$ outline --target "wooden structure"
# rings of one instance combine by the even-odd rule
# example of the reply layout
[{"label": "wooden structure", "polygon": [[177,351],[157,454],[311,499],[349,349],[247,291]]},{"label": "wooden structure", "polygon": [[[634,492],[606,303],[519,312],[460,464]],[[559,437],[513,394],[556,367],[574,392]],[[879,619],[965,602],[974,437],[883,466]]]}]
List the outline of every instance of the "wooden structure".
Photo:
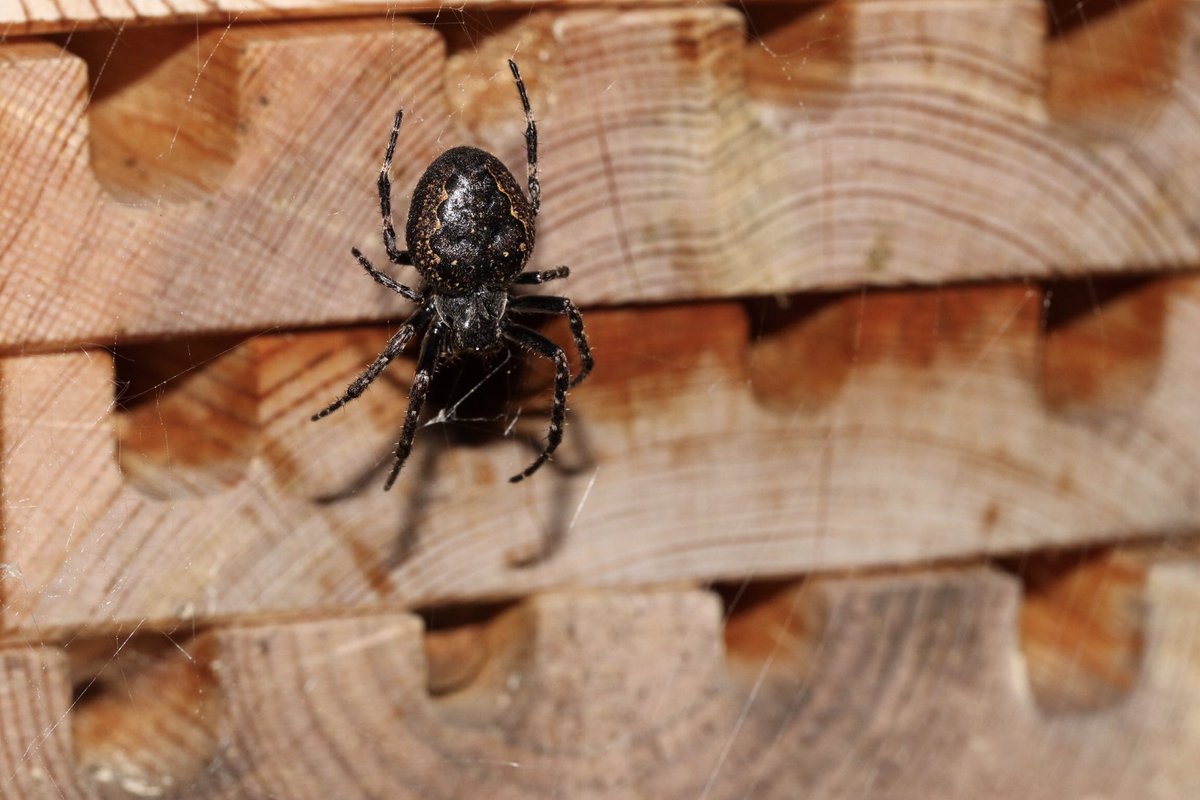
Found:
[{"label": "wooden structure", "polygon": [[[1200,6],[1181,0],[1141,0],[1074,21],[1029,0],[953,6],[931,1],[618,6],[561,2],[447,18],[435,5],[278,2],[0,6],[9,37],[0,47],[0,302],[0,795],[18,797],[444,797],[1185,798],[1200,790],[1200,566],[1191,536],[1200,516],[1200,252]],[[308,419],[370,361],[405,310],[360,274],[348,247],[381,254],[374,178],[395,106],[407,109],[394,175],[399,209],[420,170],[443,147],[471,141],[520,166],[523,120],[503,61],[521,59],[541,132],[543,198],[536,266],[572,265],[566,292],[584,307],[599,367],[572,397],[567,441],[552,467],[517,488],[506,483],[543,431],[548,376],[513,363],[441,373],[439,408],[395,491],[378,491],[404,408],[410,364],[402,361],[349,409],[314,426]]]}]

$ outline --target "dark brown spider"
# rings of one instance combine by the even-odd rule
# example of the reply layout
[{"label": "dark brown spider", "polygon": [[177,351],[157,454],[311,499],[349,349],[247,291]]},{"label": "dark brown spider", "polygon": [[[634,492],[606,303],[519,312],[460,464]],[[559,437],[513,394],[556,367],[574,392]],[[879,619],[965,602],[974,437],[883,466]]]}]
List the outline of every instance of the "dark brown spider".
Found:
[{"label": "dark brown spider", "polygon": [[[568,297],[511,295],[512,285],[537,284],[568,276],[569,267],[523,272],[535,244],[535,222],[541,200],[537,172],[537,132],[526,90],[515,62],[508,61],[527,119],[528,200],[509,170],[494,155],[473,147],[455,147],[440,154],[423,173],[415,188],[406,226],[407,251],[398,249],[391,211],[389,174],[404,111],[397,112],[378,182],[385,248],[392,264],[415,267],[423,280],[417,291],[378,271],[356,247],[350,251],[375,281],[419,305],[375,360],[335,402],[311,418],[316,421],[358,397],[422,328],[426,330],[418,359],[403,430],[396,449],[394,465],[383,489],[391,488],[409,454],[430,382],[443,356],[492,350],[506,342],[552,361],[557,371],[548,437],[540,454],[525,470],[509,479],[515,483],[533,474],[550,458],[562,440],[568,389],[582,381],[594,367],[581,314]],[[566,315],[583,366],[572,381],[565,351],[544,336],[511,320],[512,312]]]}]

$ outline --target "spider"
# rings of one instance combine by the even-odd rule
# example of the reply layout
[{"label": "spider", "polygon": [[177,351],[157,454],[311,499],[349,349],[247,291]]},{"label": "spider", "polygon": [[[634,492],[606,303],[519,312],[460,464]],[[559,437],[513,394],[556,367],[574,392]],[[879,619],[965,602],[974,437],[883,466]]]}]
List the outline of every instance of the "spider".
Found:
[{"label": "spider", "polygon": [[[528,199],[502,161],[480,149],[462,145],[445,151],[430,164],[416,184],[405,229],[408,250],[399,250],[392,220],[390,170],[404,111],[397,111],[378,181],[384,244],[391,264],[415,267],[423,281],[417,291],[378,270],[356,247],[350,252],[375,281],[419,306],[389,341],[383,351],[334,403],[311,417],[316,422],[361,395],[376,377],[400,354],[421,329],[425,329],[402,432],[396,448],[394,463],[383,490],[391,489],[409,455],[430,382],[444,356],[494,350],[506,342],[553,362],[556,374],[548,437],[537,459],[509,481],[516,483],[533,474],[550,458],[562,440],[568,390],[586,378],[594,364],[579,309],[566,296],[518,296],[509,292],[513,285],[539,284],[569,276],[567,265],[543,271],[523,271],[535,244],[535,222],[540,204],[536,127],[525,86],[515,62],[508,61],[526,117]],[[580,373],[572,379],[565,350],[539,333],[511,320],[512,313],[565,315],[581,360]]]}]

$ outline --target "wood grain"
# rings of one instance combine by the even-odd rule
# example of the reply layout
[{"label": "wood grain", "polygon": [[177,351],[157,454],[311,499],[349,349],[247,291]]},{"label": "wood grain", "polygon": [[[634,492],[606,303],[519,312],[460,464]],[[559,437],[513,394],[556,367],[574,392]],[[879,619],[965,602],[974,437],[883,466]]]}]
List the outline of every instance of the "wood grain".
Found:
[{"label": "wood grain", "polygon": [[[1163,798],[1200,796],[1197,636],[1200,578],[1193,551],[1176,562],[1115,542],[1174,547],[1200,524],[1199,279],[1151,274],[1199,264],[1200,3],[1146,0],[1046,26],[1044,4],[863,0],[816,7],[793,3],[570,9],[566,2],[445,20],[440,5],[296,0],[97,3],[0,3],[0,353],[0,795],[27,797],[493,797]],[[553,465],[519,488],[507,484],[545,433],[549,375],[514,360],[460,363],[439,373],[429,419],[395,493],[379,491],[403,410],[412,362],[401,360],[359,401],[316,426],[308,422],[377,353],[385,328],[290,331],[403,317],[347,256],[352,244],[380,259],[374,178],[392,112],[407,110],[394,176],[399,210],[422,167],[442,148],[469,141],[522,168],[521,121],[503,60],[521,60],[541,129],[544,207],[535,266],[572,265],[567,292],[585,307],[600,367],[572,398],[567,441]],[[931,565],[999,558],[1026,581],[983,569]],[[452,603],[430,633],[406,609]],[[797,573],[899,571],[793,582]],[[700,584],[723,581],[731,618]],[[52,41],[9,41],[15,33],[52,32]],[[285,21],[335,12],[363,19]]]},{"label": "wood grain", "polygon": [[137,625],[132,631],[71,637],[63,646],[75,695],[63,727],[69,729],[73,744],[74,762],[71,771],[82,775],[84,785],[103,798],[156,797],[187,797],[187,788],[207,769],[219,747],[217,726],[222,710],[222,692],[212,668],[215,659],[211,641],[197,638],[185,630],[149,630]]},{"label": "wood grain", "polygon": [[[35,33],[72,32],[93,28],[130,30],[145,25],[194,25],[198,22],[213,24],[236,22],[249,23],[318,17],[376,16],[444,12],[446,6],[434,0],[301,0],[123,0],[119,3],[98,3],[81,0],[23,0],[19,3],[0,4],[0,28],[8,37]],[[522,8],[552,8],[576,5],[581,6],[626,5],[618,0],[523,0]],[[490,9],[508,10],[512,3],[499,0],[467,0],[455,6],[456,11],[471,13],[485,12]],[[668,5],[674,0],[650,0],[643,5]]]},{"label": "wood grain", "polygon": [[16,797],[58,797],[75,799],[88,796],[78,783],[73,764],[72,741],[68,715],[71,701],[71,690],[63,654],[54,648],[29,646],[4,650],[0,657],[0,737],[0,785],[6,795]]},{"label": "wood grain", "polygon": [[[794,797],[797,786],[813,798],[1026,797],[1180,798],[1200,790],[1197,761],[1177,756],[1200,746],[1200,718],[1193,704],[1178,701],[1200,690],[1194,619],[1200,607],[1200,570],[1192,563],[1157,563],[1145,583],[1145,654],[1133,684],[1118,706],[1088,713],[1054,714],[1037,707],[1029,691],[1017,642],[1019,587],[1013,579],[984,569],[946,570],[921,575],[824,579],[778,593],[771,602],[782,613],[821,620],[804,642],[785,638],[762,652],[726,651],[721,644],[721,608],[714,595],[698,591],[550,594],[531,599],[500,614],[487,626],[494,648],[485,669],[467,686],[435,698],[427,693],[420,620],[397,611],[215,629],[188,646],[219,683],[220,704],[206,716],[217,733],[203,769],[143,788],[174,797],[491,797]],[[46,715],[14,716],[13,696],[1,693],[0,718],[7,720],[5,773],[22,748],[46,765],[44,776],[68,796],[100,796],[98,783],[76,779],[72,757],[39,738],[47,730],[68,745],[70,726],[51,727]],[[6,650],[5,661],[50,679],[41,696],[56,708],[66,706],[65,661],[54,648]],[[122,710],[131,719],[157,707],[134,694]],[[809,653],[804,669],[795,669],[787,651],[797,645]],[[151,754],[166,743],[148,735],[142,746]]]},{"label": "wood grain", "polygon": [[1145,611],[1142,600],[1149,566],[1160,554],[1153,545],[1143,549],[1129,547],[1091,553],[1067,552],[1028,554],[1013,559],[1013,566],[1020,571],[1027,593],[1020,614],[1022,648],[1027,657],[1030,685],[1040,707],[1052,711],[1093,710],[1121,703],[1135,682],[1143,656]]},{"label": "wood grain", "polygon": [[[1200,12],[1193,2],[1138,3],[1046,42],[1043,4],[1032,1],[958,5],[860,0],[825,10],[778,3],[772,13],[751,5],[749,21],[728,7],[545,11],[446,28],[402,19],[125,30],[75,34],[64,51],[48,43],[8,44],[0,61],[0,149],[10,154],[0,206],[0,273],[5,285],[0,347],[12,352],[216,332],[271,330],[396,317],[403,310],[364,277],[347,254],[353,244],[381,256],[374,178],[394,109],[408,111],[394,172],[397,208],[405,209],[415,177],[441,148],[464,142],[487,146],[522,173],[521,121],[503,59],[521,57],[541,132],[544,203],[535,264],[573,266],[570,293],[586,305],[766,294],[869,284],[933,283],[1003,277],[1177,268],[1197,264],[1200,118],[1190,100],[1200,79]],[[1128,64],[1116,56],[1089,71],[1104,43],[1126,35],[1139,42],[1129,81],[1105,80]]]},{"label": "wood grain", "polygon": [[[1200,319],[1200,280],[1179,278],[1143,289],[1163,310],[1158,319],[1130,316],[1122,294],[1093,306],[1082,329],[1061,321],[1043,332],[1043,294],[1028,286],[965,287],[794,298],[794,305],[720,303],[587,314],[599,367],[572,396],[565,444],[551,467],[520,487],[508,484],[545,434],[550,376],[503,356],[449,366],[437,375],[428,423],[395,491],[380,491],[406,404],[411,361],[399,362],[354,404],[314,425],[309,420],[371,360],[389,333],[382,329],[262,336],[202,361],[178,360],[174,371],[147,355],[152,383],[165,373],[179,378],[114,413],[113,358],[94,352],[8,358],[0,363],[4,560],[23,576],[5,583],[4,623],[16,633],[105,624],[161,623],[394,602],[412,606],[518,597],[556,586],[635,586],[671,581],[778,576],[856,566],[911,564],[1188,533],[1200,521],[1199,352],[1192,344]],[[1127,325],[1159,325],[1137,356],[1128,348]],[[1047,362],[1075,363],[1073,376],[1047,389]],[[1113,360],[1138,367],[1107,370]]]}]

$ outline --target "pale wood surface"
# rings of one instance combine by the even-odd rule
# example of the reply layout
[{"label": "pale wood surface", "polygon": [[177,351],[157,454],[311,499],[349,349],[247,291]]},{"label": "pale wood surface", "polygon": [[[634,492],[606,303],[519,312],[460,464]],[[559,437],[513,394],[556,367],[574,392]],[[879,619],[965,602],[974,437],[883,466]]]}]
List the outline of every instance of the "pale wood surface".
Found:
[{"label": "pale wood surface", "polygon": [[[205,4],[214,27],[124,28],[193,12],[187,5],[32,3],[0,7],[8,31],[75,30],[68,53],[45,41],[0,44],[0,299],[0,513],[1,517],[0,794],[27,797],[493,797],[1176,798],[1200,795],[1198,567],[1106,552],[1043,575],[1024,558],[1028,551],[1138,540],[1161,546],[1200,523],[1200,282],[1195,278],[894,291],[877,285],[1171,269],[1199,263],[1200,5],[1159,0],[1131,3],[1047,42],[1042,4],[864,0],[809,10],[797,5],[619,10],[518,10],[493,27],[380,19],[280,23],[277,7]],[[428,424],[395,493],[379,491],[412,371],[402,360],[359,401],[316,426],[307,420],[378,352],[387,330],[281,331],[404,315],[348,258],[352,243],[380,258],[374,178],[393,109],[408,111],[394,174],[399,212],[420,169],[442,148],[468,141],[494,150],[522,175],[521,121],[503,60],[520,58],[542,131],[544,206],[536,265],[572,264],[565,292],[585,306],[601,366],[572,399],[567,442],[554,466],[518,488],[505,483],[545,431],[546,375],[507,369],[459,408],[457,424]],[[713,594],[639,587],[742,580],[911,564],[926,573],[782,583],[724,628]],[[405,607],[523,598],[426,635]],[[869,285],[860,293],[600,311],[598,305],[759,295]],[[1011,576],[927,565],[1000,556],[1034,582],[1023,605]],[[433,408],[459,401],[475,379],[446,370]],[[266,330],[247,342],[197,336]],[[286,14],[320,13],[331,6],[290,4]]]},{"label": "pale wood surface", "polygon": [[[6,721],[3,771],[12,775],[34,759],[63,796],[100,796],[121,782],[168,797],[513,797],[633,798],[696,797],[930,798],[947,797],[1052,799],[1082,797],[1178,800],[1200,792],[1200,713],[1188,699],[1200,691],[1200,643],[1194,622],[1200,610],[1200,574],[1194,562],[1152,566],[1143,589],[1145,647],[1132,684],[1116,706],[1052,714],[1033,702],[1018,641],[1019,588],[1013,579],[985,570],[950,570],[918,576],[824,579],[780,590],[766,601],[782,624],[768,642],[722,641],[721,608],[714,595],[696,591],[544,595],[507,610],[486,624],[487,662],[471,683],[431,698],[418,618],[395,612],[217,629],[185,645],[195,671],[210,671],[220,700],[201,716],[212,736],[193,740],[193,766],[165,760],[156,772],[134,772],[110,755],[111,772],[83,775],[65,748],[73,742],[85,761],[104,743],[52,714],[13,715],[28,693],[0,694],[0,717]],[[41,677],[43,701],[56,710],[67,705],[66,661],[57,649],[19,647],[3,653],[10,670]],[[115,695],[106,716],[114,731],[161,712],[141,694]],[[168,750],[179,743],[146,735],[144,751]],[[174,709],[180,726],[195,727],[190,703]],[[75,717],[92,715],[86,697]]]},{"label": "pale wood surface", "polygon": [[71,689],[62,654],[54,649],[31,646],[7,649],[0,656],[0,768],[0,787],[6,797],[53,797],[74,798],[87,796],[75,782],[69,712],[71,701]]},{"label": "pale wood surface", "polygon": [[[207,767],[218,744],[217,729],[222,712],[222,690],[213,670],[215,655],[211,640],[191,637],[189,630],[137,630],[130,633],[80,633],[57,648],[42,646],[42,654],[64,655],[74,698],[62,724],[73,740],[74,765],[67,772],[82,776],[82,784],[103,798],[170,796],[187,797],[186,787],[197,779]],[[53,662],[46,668],[56,679],[63,665]]]},{"label": "pale wood surface", "polygon": [[[393,15],[398,13],[445,12],[445,4],[436,0],[257,0],[77,0],[0,0],[0,31],[10,36],[32,33],[68,32],[98,28],[111,29],[144,25],[195,25],[198,20],[211,24],[232,22],[253,23],[259,20],[275,21],[285,19],[325,16],[344,17],[354,15]],[[629,5],[621,0],[502,0],[463,0],[453,6],[456,11],[480,12],[492,9],[507,11],[517,7],[522,10],[577,5],[584,6]],[[675,0],[642,0],[641,5],[667,5]]]},{"label": "pale wood surface", "polygon": [[[1096,288],[1058,286],[1047,333],[1039,333],[1044,295],[1023,285],[844,294],[786,311],[729,303],[587,313],[600,365],[572,397],[565,443],[553,465],[518,487],[506,481],[532,457],[528,443],[544,437],[549,390],[544,372],[508,373],[518,363],[492,359],[500,374],[490,385],[448,366],[435,380],[434,423],[420,429],[414,454],[392,493],[380,491],[405,407],[411,362],[399,361],[363,397],[318,424],[308,420],[368,363],[388,336],[383,328],[258,337],[215,357],[173,361],[171,387],[126,400],[128,410],[114,415],[113,360],[97,351],[11,358],[2,362],[4,559],[23,576],[5,584],[4,622],[24,634],[80,625],[149,623],[390,602],[413,605],[519,596],[549,587],[639,585],[677,579],[726,579],[1003,554],[1188,532],[1200,522],[1200,352],[1193,343],[1200,321],[1200,280],[1176,278],[1136,284],[1107,298]],[[1090,299],[1086,314],[1068,314],[1072,291]],[[470,393],[448,426],[435,420]],[[764,336],[749,340],[749,320],[762,320]],[[120,359],[153,359],[122,349]]]},{"label": "pale wood surface", "polygon": [[[1046,44],[1042,3],[896,3],[864,0],[806,14],[799,5],[751,21],[756,36],[747,41],[744,18],[728,7],[522,13],[495,27],[426,26],[403,19],[176,29],[131,29],[73,36],[73,56],[49,44],[6,44],[0,64],[0,147],[7,155],[0,223],[7,237],[0,264],[5,286],[0,345],[11,351],[228,330],[258,330],[394,317],[402,310],[361,274],[347,253],[354,243],[380,256],[374,180],[393,111],[402,104],[409,112],[394,173],[399,210],[422,167],[442,148],[466,141],[489,147],[522,174],[521,117],[503,60],[515,54],[522,61],[541,130],[544,199],[535,263],[572,265],[571,293],[584,305],[770,293],[823,287],[1188,266],[1199,258],[1200,116],[1190,99],[1200,84],[1200,13],[1194,3],[1140,2]],[[100,77],[89,105],[88,67]],[[440,32],[455,39],[449,56]]]}]

